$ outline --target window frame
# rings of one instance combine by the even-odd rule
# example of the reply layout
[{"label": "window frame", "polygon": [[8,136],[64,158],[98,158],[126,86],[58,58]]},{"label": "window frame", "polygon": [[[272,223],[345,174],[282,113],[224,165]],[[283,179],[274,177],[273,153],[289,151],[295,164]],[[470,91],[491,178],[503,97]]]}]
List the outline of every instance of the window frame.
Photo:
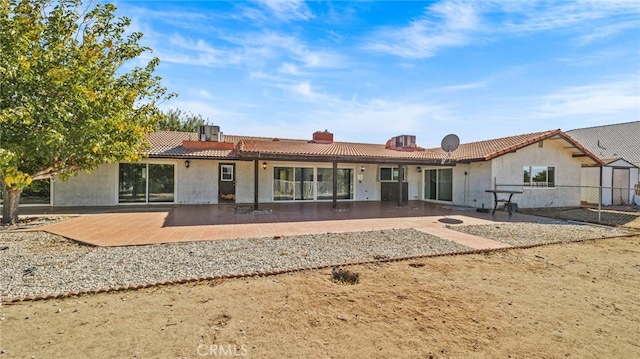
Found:
[{"label": "window frame", "polygon": [[[378,181],[381,182],[398,182],[398,167],[396,166],[379,166],[378,171]],[[386,170],[390,170],[391,172],[391,179],[384,179],[382,175],[382,169]],[[407,179],[407,169],[404,165],[402,168],[402,172],[403,178],[402,182],[408,182]]]},{"label": "window frame", "polygon": [[[329,174],[333,175],[332,167],[318,166],[310,166],[303,164],[299,166],[292,166],[288,164],[275,164],[271,176],[273,182],[271,191],[272,201],[277,202],[319,202],[332,200],[332,198],[328,198],[325,192],[319,188],[322,184],[326,185],[327,178],[322,178]],[[345,180],[343,184],[347,190],[342,196],[339,195],[337,199],[342,200],[351,201],[355,200],[356,192],[355,186],[356,181],[355,177],[356,171],[354,167],[338,167],[338,177]],[[297,192],[308,188],[312,188],[313,196],[307,196]],[[285,172],[292,176],[292,179],[282,180],[279,176]],[[285,192],[276,192],[276,188],[280,189],[284,187],[291,189]],[[290,182],[288,185],[276,184],[277,181],[286,181]],[[329,178],[330,183],[334,182],[332,178]],[[348,173],[348,181],[344,175]],[[312,187],[306,187],[308,183]],[[299,177],[300,174],[305,178]],[[338,186],[342,185],[338,182]]]},{"label": "window frame", "polygon": [[[546,165],[523,165],[522,174],[523,188],[532,189],[543,189],[556,188],[557,176],[557,166]],[[534,181],[535,178],[539,176],[543,171],[545,174],[545,181]]]},{"label": "window frame", "polygon": [[[422,196],[425,201],[444,203],[453,203],[453,189],[454,185],[453,176],[453,168],[427,168],[422,170]],[[434,198],[427,198],[427,193],[431,194],[431,190],[427,191],[427,184],[434,184],[433,192]],[[447,192],[442,192],[448,189],[448,194],[451,199],[443,199],[441,198],[443,194],[447,194]],[[443,181],[444,173],[446,170],[449,180],[447,181]],[[428,176],[432,174],[435,177],[433,183]],[[446,189],[441,186],[448,184]]]},{"label": "window frame", "polygon": [[[175,163],[163,162],[120,162],[118,165],[117,186],[116,197],[118,205],[129,205],[152,204],[159,204],[176,203],[176,197],[177,193],[176,188],[176,170],[177,166]],[[150,196],[155,193],[149,193],[152,186],[150,182],[152,180],[150,176],[150,166],[173,166],[173,178],[171,179],[173,187],[171,201],[153,200]],[[123,165],[138,166],[144,166],[141,173],[141,176],[144,180],[144,200],[129,200],[121,195],[122,177],[121,179]]]},{"label": "window frame", "polygon": [[[220,169],[221,167],[220,180],[223,182],[230,182],[234,181],[234,165],[230,164],[221,164]],[[227,176],[225,178],[225,175],[229,175]],[[224,171],[227,170],[229,171]]]}]

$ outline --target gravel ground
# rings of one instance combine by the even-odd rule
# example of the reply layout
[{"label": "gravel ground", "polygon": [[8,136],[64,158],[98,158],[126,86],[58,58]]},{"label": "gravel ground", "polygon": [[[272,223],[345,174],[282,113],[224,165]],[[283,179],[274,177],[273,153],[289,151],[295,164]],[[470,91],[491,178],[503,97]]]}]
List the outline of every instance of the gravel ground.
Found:
[{"label": "gravel ground", "polygon": [[194,242],[124,247],[95,247],[79,244],[61,237],[41,232],[0,233],[0,291],[5,298],[54,294],[72,291],[85,291],[108,287],[118,287],[194,277],[259,272],[342,264],[379,259],[465,251],[470,248],[414,230],[404,229],[354,233],[290,236],[271,238]]},{"label": "gravel ground", "polygon": [[[86,291],[109,287],[121,287],[188,278],[272,271],[334,265],[390,258],[450,253],[470,250],[471,248],[411,229],[351,233],[292,236],[268,238],[162,244],[156,245],[121,247],[95,247],[78,243],[58,236],[39,231],[19,232],[0,231],[0,293],[4,299],[28,296],[39,296],[76,291]],[[517,246],[564,241],[621,236],[629,233],[618,229],[555,221],[548,223],[519,223],[460,226],[449,226],[452,229]]]},{"label": "gravel ground", "polygon": [[516,246],[528,245],[542,243],[567,242],[586,239],[595,239],[629,235],[629,232],[615,228],[582,224],[577,224],[561,221],[551,221],[543,223],[519,223],[499,224],[456,226],[449,226],[450,229],[477,236],[494,240]]}]

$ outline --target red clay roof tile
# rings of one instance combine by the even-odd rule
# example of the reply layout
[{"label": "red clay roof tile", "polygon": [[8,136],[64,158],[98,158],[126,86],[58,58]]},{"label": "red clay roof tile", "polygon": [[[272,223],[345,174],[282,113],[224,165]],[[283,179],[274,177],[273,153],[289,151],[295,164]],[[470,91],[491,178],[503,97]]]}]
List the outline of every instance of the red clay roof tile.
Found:
[{"label": "red clay roof tile", "polygon": [[[289,158],[301,157],[322,159],[341,158],[349,157],[353,160],[404,160],[414,162],[437,163],[447,156],[446,152],[439,148],[420,150],[411,152],[386,149],[385,145],[341,142],[325,143],[314,143],[313,141],[296,139],[279,139],[263,137],[224,135],[223,140],[237,145],[238,150],[187,149],[182,147],[182,141],[197,140],[197,133],[163,131],[149,134],[148,139],[151,144],[148,154],[153,157],[170,157],[251,158],[268,155]],[[548,138],[559,136],[563,138],[595,161],[599,161],[596,157],[569,136],[558,129],[555,130],[525,134],[463,144],[451,154],[451,161],[462,162],[486,161]]]}]

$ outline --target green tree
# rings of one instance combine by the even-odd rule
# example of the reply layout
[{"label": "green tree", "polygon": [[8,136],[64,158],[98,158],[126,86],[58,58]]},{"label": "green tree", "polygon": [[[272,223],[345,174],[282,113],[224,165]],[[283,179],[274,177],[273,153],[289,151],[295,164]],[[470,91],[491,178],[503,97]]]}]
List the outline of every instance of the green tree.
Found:
[{"label": "green tree", "polygon": [[142,34],[138,32],[126,33],[131,20],[115,16],[116,7],[110,4],[85,7],[80,0],[59,0],[54,7],[49,0],[0,0],[0,185],[4,190],[3,224],[17,221],[20,193],[35,180],[57,177],[66,179],[82,170],[90,171],[103,163],[138,160],[146,145],[145,138],[147,133],[155,129],[161,117],[156,104],[171,97],[160,83],[161,79],[153,74],[160,60],[153,58],[144,66],[132,66],[130,62],[151,49],[140,44]]},{"label": "green tree", "polygon": [[185,112],[179,109],[170,109],[162,114],[162,120],[157,124],[156,130],[185,131],[183,132],[197,132],[200,125],[204,125],[206,121],[200,114],[196,115],[189,112]]}]

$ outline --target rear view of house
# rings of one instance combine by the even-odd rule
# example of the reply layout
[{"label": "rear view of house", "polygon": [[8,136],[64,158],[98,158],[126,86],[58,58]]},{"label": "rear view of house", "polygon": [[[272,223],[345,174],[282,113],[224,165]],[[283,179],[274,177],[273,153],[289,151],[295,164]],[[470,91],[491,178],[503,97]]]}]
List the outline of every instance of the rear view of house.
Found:
[{"label": "rear view of house", "polygon": [[415,200],[480,208],[493,206],[493,199],[486,189],[507,188],[523,191],[515,199],[519,207],[579,206],[582,200],[580,193],[558,195],[560,186],[580,186],[582,169],[589,166],[600,166],[603,162],[590,151],[559,129],[462,144],[454,152],[448,153],[439,148],[421,148],[416,136],[404,134],[392,137],[384,144],[355,143],[334,141],[334,135],[327,130],[315,132],[306,139],[287,139],[223,134],[218,126],[205,126],[195,133],[164,131],[149,134],[148,139],[151,145],[144,160],[134,163],[104,164],[91,173],[82,173],[66,182],[55,180],[48,186],[49,196],[42,204],[58,207],[71,206],[105,206],[151,204],[189,204],[258,203],[339,201],[392,201],[402,205]]}]

